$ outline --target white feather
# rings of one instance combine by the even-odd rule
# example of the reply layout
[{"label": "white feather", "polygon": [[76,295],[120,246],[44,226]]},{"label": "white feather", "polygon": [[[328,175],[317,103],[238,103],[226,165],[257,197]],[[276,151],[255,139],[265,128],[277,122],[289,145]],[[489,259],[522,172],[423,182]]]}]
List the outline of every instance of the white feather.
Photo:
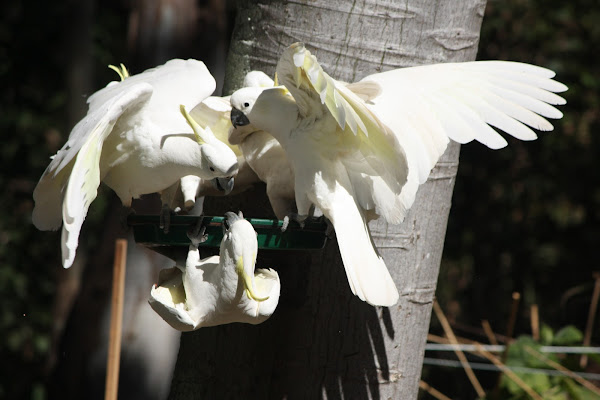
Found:
[{"label": "white feather", "polygon": [[[149,301],[153,309],[168,323],[177,330],[190,331],[201,328],[236,322],[259,324],[269,318],[276,309],[279,299],[281,285],[277,272],[271,269],[255,269],[255,260],[257,249],[257,239],[256,234],[250,223],[242,218],[233,222],[223,238],[220,248],[220,255],[200,259],[197,245],[190,245],[186,265],[162,271],[159,283],[152,288]],[[248,297],[242,277],[236,271],[236,265],[242,256],[244,260],[245,271],[250,277],[254,290],[258,295],[268,297],[263,301],[258,301]]]},{"label": "white feather", "polygon": [[205,144],[200,146],[192,134],[192,130],[179,110],[180,104],[190,109],[214,91],[215,81],[202,62],[195,60],[171,60],[164,65],[127,78],[121,82],[113,82],[90,97],[88,114],[73,129],[66,144],[52,160],[34,191],[35,206],[32,218],[38,229],[57,229],[63,221],[62,241],[63,265],[68,268],[74,259],[79,233],[90,203],[95,199],[100,181],[104,182],[116,192],[124,205],[129,206],[132,199],[144,194],[162,191],[184,176],[193,173],[209,178],[230,176],[237,171],[237,159],[229,148],[216,140],[208,130],[201,133]]},{"label": "white feather", "polygon": [[374,305],[390,305],[397,300],[397,292],[383,262],[374,249],[365,220],[376,212],[392,224],[401,222],[414,201],[419,185],[424,182],[452,139],[464,144],[476,140],[493,149],[504,147],[508,143],[492,126],[522,140],[533,140],[538,137],[532,129],[551,130],[553,126],[544,118],[559,118],[563,115],[551,105],[564,104],[564,99],[553,93],[566,90],[566,86],[551,79],[555,73],[547,69],[520,63],[495,61],[432,65],[394,70],[368,76],[355,85],[339,82],[328,76],[302,44],[296,43],[285,50],[277,66],[277,75],[296,102],[292,105],[283,91],[241,89],[231,96],[231,105],[244,112],[253,126],[270,132],[281,144],[288,156],[295,174],[295,194],[299,214],[306,214],[312,202],[333,222],[351,290],[362,299]]}]

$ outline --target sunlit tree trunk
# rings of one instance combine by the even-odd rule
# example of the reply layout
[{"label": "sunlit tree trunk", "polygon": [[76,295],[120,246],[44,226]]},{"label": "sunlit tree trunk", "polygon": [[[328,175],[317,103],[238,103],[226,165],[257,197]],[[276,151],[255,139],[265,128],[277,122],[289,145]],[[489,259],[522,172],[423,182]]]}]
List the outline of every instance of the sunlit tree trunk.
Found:
[{"label": "sunlit tree trunk", "polygon": [[[378,220],[369,224],[377,246],[384,258],[401,294],[399,304],[389,308],[372,307],[354,297],[349,288],[335,240],[331,240],[323,251],[289,253],[261,252],[258,266],[277,268],[282,280],[282,296],[279,307],[271,319],[259,326],[235,324],[183,334],[170,399],[213,398],[377,398],[416,399],[431,310],[437,279],[460,148],[452,144],[419,192],[414,206],[402,226],[392,226]],[[303,40],[330,75],[340,80],[354,81],[372,73],[412,65],[475,59],[485,0],[465,0],[446,2],[415,0],[400,2],[301,0],[294,2],[240,2],[229,56],[225,93],[239,87],[243,75],[249,70],[260,69],[272,75],[282,49],[294,42]],[[224,205],[221,200],[208,207],[208,212],[224,212],[223,208],[241,208],[248,217],[266,213],[264,199],[254,194],[240,196]]]}]

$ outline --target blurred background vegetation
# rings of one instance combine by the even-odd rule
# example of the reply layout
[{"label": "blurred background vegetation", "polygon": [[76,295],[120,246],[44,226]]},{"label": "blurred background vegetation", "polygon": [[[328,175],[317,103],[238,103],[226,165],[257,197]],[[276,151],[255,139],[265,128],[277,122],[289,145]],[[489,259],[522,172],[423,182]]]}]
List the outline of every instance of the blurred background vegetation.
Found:
[{"label": "blurred background vegetation", "polygon": [[[600,140],[596,134],[600,128],[600,8],[595,0],[577,0],[570,2],[532,0],[488,1],[482,32],[478,58],[523,61],[552,68],[569,88],[563,119],[555,124],[555,133],[540,133],[541,140],[525,143],[509,139],[509,148],[494,153],[475,145],[463,145],[439,281],[437,296],[458,334],[476,338],[482,318],[488,320],[495,331],[502,333],[506,327],[512,291],[523,294],[514,335],[530,334],[529,306],[538,303],[541,320],[555,331],[569,324],[584,330],[593,286],[592,271],[599,271],[597,249],[600,232]],[[0,7],[0,128],[5,136],[0,147],[1,161],[0,185],[3,189],[0,212],[0,399],[47,399],[46,383],[56,356],[56,335],[57,291],[64,274],[60,265],[59,232],[39,232],[31,225],[32,191],[52,155],[62,146],[75,122],[85,113],[85,99],[80,93],[91,93],[117,77],[105,65],[124,62],[135,74],[153,63],[132,50],[130,20],[136,2],[112,0],[101,2],[67,0],[51,2],[4,2]],[[454,399],[476,397],[462,371],[426,366],[424,379]],[[81,252],[100,246],[105,219],[115,195],[106,189],[92,206],[82,233]],[[206,27],[194,32],[198,40],[187,45],[199,48],[188,57],[202,58],[202,48],[213,45]],[[483,375],[484,387],[494,387],[496,374]],[[600,330],[593,330],[592,343],[600,343]],[[442,332],[434,316],[431,332]],[[76,51],[91,43],[87,52]]]},{"label": "blurred background vegetation", "polygon": [[[512,0],[508,1],[488,1],[482,28],[478,56],[479,60],[494,59],[521,61],[547,67],[555,71],[558,79],[570,88],[565,94],[567,105],[561,108],[565,118],[554,123],[555,132],[539,134],[540,140],[528,143],[509,139],[509,147],[497,152],[484,151],[475,144],[463,145],[438,284],[437,297],[458,334],[487,342],[481,330],[481,320],[487,319],[496,333],[504,334],[511,306],[511,292],[519,292],[521,296],[514,335],[531,334],[529,307],[538,304],[540,320],[556,330],[571,324],[584,331],[594,284],[592,273],[600,270],[597,248],[600,237],[600,138],[600,7],[596,1],[580,0],[569,2]],[[475,398],[473,389],[465,390],[465,371],[425,367],[424,379],[452,398]],[[497,374],[477,372],[483,381],[493,388]],[[600,328],[592,330],[592,343],[599,345]],[[433,316],[431,332],[443,332]],[[597,364],[589,367],[600,371]]]}]

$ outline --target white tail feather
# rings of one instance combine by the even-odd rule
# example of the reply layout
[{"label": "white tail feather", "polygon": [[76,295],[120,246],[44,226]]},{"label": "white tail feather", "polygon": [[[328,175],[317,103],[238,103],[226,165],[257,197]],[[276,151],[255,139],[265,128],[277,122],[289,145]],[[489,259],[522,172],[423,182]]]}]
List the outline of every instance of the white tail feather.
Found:
[{"label": "white tail feather", "polygon": [[398,301],[399,295],[394,282],[383,260],[377,253],[372,243],[365,218],[359,210],[352,196],[343,188],[339,186],[336,189],[334,203],[336,207],[328,213],[334,227],[342,259],[350,287],[353,293],[362,300],[374,306],[392,306]]}]

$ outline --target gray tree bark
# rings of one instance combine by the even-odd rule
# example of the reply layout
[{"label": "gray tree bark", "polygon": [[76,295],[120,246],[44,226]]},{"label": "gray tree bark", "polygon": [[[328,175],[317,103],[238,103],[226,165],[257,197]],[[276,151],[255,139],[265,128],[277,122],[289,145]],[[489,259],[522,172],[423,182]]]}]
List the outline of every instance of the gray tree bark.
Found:
[{"label": "gray tree bark", "polygon": [[[370,224],[376,245],[384,258],[401,294],[400,302],[392,308],[372,307],[354,297],[349,289],[335,240],[331,240],[322,252],[260,252],[258,267],[275,267],[282,277],[281,303],[272,318],[259,326],[234,324],[183,334],[171,391],[170,399],[219,398],[295,399],[300,398],[362,398],[411,399],[417,397],[423,357],[459,154],[459,145],[452,144],[418,193],[416,202],[403,224],[396,227],[377,220]],[[409,0],[401,2],[301,0],[293,2],[241,2],[229,54],[225,93],[239,87],[243,76],[248,70],[259,69],[272,74],[282,50],[294,41],[303,41],[330,75],[339,80],[355,81],[371,73],[412,65],[474,60],[486,0],[465,0],[446,2],[427,0]],[[210,212],[220,213],[227,209],[241,208],[247,216],[270,216],[264,197],[255,193],[206,205]]]}]

